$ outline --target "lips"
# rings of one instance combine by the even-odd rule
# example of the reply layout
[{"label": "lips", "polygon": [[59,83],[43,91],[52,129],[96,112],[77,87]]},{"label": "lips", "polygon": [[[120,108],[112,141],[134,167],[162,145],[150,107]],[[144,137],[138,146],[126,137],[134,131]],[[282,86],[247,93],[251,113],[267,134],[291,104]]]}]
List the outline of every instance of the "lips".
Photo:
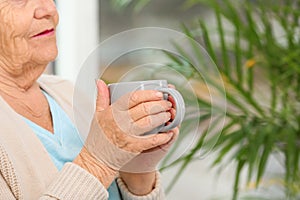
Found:
[{"label": "lips", "polygon": [[54,29],[53,28],[51,29],[47,29],[35,35],[33,35],[33,38],[44,36],[50,35],[54,33]]}]

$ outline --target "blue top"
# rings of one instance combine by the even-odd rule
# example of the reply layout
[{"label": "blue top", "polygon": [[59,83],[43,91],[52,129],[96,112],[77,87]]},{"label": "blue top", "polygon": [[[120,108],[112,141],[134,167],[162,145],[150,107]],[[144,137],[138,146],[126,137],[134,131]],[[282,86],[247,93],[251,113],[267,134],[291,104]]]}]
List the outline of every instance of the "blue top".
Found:
[{"label": "blue top", "polygon": [[[66,162],[72,162],[75,158],[80,152],[83,146],[83,142],[76,128],[62,108],[58,105],[54,99],[45,92],[44,92],[49,104],[52,117],[54,133],[52,133],[26,118],[24,118],[27,124],[31,127],[45,147],[58,170],[61,170]],[[115,180],[108,189],[109,195],[109,200],[122,200],[120,193]]]}]

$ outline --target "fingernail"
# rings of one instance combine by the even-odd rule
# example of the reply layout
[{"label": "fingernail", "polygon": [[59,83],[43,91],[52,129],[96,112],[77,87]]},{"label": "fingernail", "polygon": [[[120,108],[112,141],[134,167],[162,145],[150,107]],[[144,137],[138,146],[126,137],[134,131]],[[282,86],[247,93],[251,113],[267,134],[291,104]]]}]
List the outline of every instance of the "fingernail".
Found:
[{"label": "fingernail", "polygon": [[169,100],[168,103],[168,107],[172,107],[172,104]]},{"label": "fingernail", "polygon": [[171,114],[172,113],[168,112],[168,117],[167,115],[168,118],[168,122],[171,118]]},{"label": "fingernail", "polygon": [[163,97],[163,93],[161,92],[156,92],[156,96],[162,98]]}]

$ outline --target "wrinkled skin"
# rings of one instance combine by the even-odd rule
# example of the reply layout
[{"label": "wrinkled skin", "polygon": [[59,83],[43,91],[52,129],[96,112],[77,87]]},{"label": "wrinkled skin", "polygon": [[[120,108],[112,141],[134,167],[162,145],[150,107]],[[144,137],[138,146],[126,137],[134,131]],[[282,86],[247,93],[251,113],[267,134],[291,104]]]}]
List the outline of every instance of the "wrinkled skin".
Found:
[{"label": "wrinkled skin", "polygon": [[[102,81],[98,79],[97,84],[98,94],[96,104],[96,111],[90,132],[85,145],[86,150],[91,154],[90,160],[94,159],[99,161],[99,168],[103,169],[103,165],[108,167],[100,174],[94,174],[108,187],[114,178],[114,173],[121,169],[120,175],[126,183],[130,190],[136,194],[140,195],[149,193],[153,188],[155,177],[156,166],[166,153],[171,145],[176,139],[179,133],[178,127],[168,132],[144,136],[143,133],[147,132],[160,125],[167,122],[174,117],[175,111],[171,102],[163,99],[163,93],[154,90],[136,91],[123,96],[114,103],[110,105],[109,92],[106,84]],[[90,162],[82,158],[75,161],[81,166],[85,166],[84,162]],[[96,172],[96,168],[88,167],[91,172]],[[102,173],[111,175],[104,178],[102,177]],[[146,162],[146,165],[142,164],[138,162]]]},{"label": "wrinkled skin", "polygon": [[56,10],[54,2],[50,0],[0,0],[0,60],[1,76],[12,76],[19,87],[26,89],[28,89],[39,75],[43,72],[47,64],[56,58],[57,54],[56,37],[54,33],[51,37],[32,37],[35,35],[47,29],[55,29],[58,23],[58,14]]},{"label": "wrinkled skin", "polygon": [[[40,89],[36,81],[43,72],[50,61],[54,60],[57,55],[57,50],[55,30],[58,23],[58,14],[53,0],[0,0],[0,94],[5,101],[18,113],[36,123],[51,132],[53,131],[51,115],[47,100]],[[52,30],[52,34],[38,36],[37,34],[44,32],[46,30]]]}]

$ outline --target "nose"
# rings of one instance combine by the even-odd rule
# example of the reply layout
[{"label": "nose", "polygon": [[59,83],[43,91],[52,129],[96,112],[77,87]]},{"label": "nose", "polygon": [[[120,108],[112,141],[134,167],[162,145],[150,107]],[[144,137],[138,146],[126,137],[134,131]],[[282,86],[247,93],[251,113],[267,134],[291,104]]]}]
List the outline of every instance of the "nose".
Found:
[{"label": "nose", "polygon": [[54,0],[37,0],[36,3],[37,3],[37,7],[36,7],[34,15],[36,19],[45,18],[50,18],[57,14],[57,11],[56,6]]}]

